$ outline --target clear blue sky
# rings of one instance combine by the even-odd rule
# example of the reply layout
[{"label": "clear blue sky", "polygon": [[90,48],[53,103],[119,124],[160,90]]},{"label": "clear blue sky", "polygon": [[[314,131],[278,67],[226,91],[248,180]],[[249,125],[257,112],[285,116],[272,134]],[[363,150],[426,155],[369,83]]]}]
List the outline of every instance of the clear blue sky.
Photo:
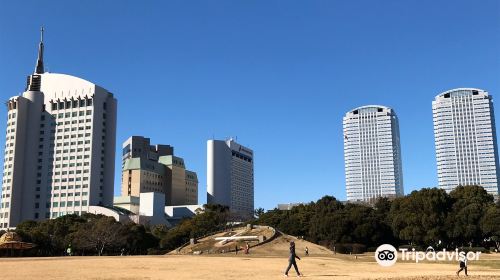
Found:
[{"label": "clear blue sky", "polygon": [[[129,135],[149,136],[153,143],[171,144],[191,169],[199,173],[199,203],[206,202],[206,139],[237,136],[239,142],[255,150],[255,206],[271,209],[278,203],[316,200],[327,194],[345,200],[342,117],[351,108],[369,104],[380,104],[394,108],[400,119],[405,193],[424,187],[437,185],[431,103],[437,93],[457,87],[477,87],[488,91],[500,101],[500,1],[409,1],[233,1],[10,1],[0,0],[0,98],[4,100],[23,91],[27,74],[33,73],[40,26],[46,27],[46,66],[50,72],[65,73],[84,78],[110,90],[118,98],[118,118],[115,193],[119,193],[121,144]],[[6,122],[0,122],[0,131],[4,131]],[[6,109],[2,105],[0,115],[5,116]]]}]

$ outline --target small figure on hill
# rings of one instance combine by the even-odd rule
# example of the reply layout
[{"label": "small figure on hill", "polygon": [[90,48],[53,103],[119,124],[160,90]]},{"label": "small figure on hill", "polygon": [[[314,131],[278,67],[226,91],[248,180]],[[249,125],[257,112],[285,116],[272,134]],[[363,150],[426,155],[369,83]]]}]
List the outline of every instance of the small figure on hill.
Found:
[{"label": "small figure on hill", "polygon": [[284,277],[288,277],[288,273],[292,265],[293,265],[298,277],[300,277],[303,275],[300,273],[295,260],[296,258],[300,260],[300,257],[297,256],[295,250],[295,245],[294,241],[291,241],[290,244],[289,252],[289,257],[288,259],[289,263],[284,275],[286,276]]},{"label": "small figure on hill", "polygon": [[459,265],[460,269],[456,272],[456,274],[458,277],[460,273],[463,269],[465,273],[465,276],[468,276],[467,271],[467,258],[464,252],[459,255]]},{"label": "small figure on hill", "polygon": [[66,251],[67,255],[68,256],[72,256],[72,253],[71,244],[70,244],[67,249]]},{"label": "small figure on hill", "polygon": [[237,256],[238,253],[238,249],[239,251],[238,245],[235,245],[235,253]]},{"label": "small figure on hill", "polygon": [[248,241],[245,246],[245,254],[249,254],[249,251],[250,247]]},{"label": "small figure on hill", "polygon": [[305,255],[308,256],[309,256],[309,251],[307,245],[305,248]]}]

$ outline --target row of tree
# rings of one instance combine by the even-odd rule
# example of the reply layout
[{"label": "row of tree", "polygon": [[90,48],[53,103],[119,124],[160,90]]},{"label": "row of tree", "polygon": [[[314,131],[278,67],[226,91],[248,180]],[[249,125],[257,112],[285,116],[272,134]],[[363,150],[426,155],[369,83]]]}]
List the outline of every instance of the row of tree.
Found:
[{"label": "row of tree", "polygon": [[133,223],[118,223],[114,218],[101,215],[85,214],[81,216],[73,215],[67,215],[54,219],[39,222],[33,221],[25,221],[17,226],[16,231],[23,239],[23,241],[34,243],[38,246],[22,254],[26,256],[53,256],[68,255],[69,251],[73,255],[85,255],[154,254],[166,253],[187,242],[192,238],[202,236],[223,229],[227,223],[229,215],[228,208],[220,205],[206,205],[204,210],[191,218],[180,221],[178,225],[169,229],[165,226],[155,226],[151,227]]},{"label": "row of tree", "polygon": [[436,188],[423,189],[393,200],[382,198],[377,201],[374,206],[348,203],[344,204],[330,196],[326,196],[315,202],[294,207],[289,211],[272,210],[265,213],[261,210],[256,211],[258,218],[256,223],[273,226],[284,232],[294,235],[301,236],[313,242],[326,244],[332,246],[336,244],[359,243],[369,247],[375,247],[385,243],[401,245],[426,246],[454,248],[464,246],[482,246],[495,245],[499,250],[500,232],[500,204],[495,204],[492,197],[480,186],[460,186],[448,194],[443,190]]},{"label": "row of tree", "polygon": [[157,246],[158,242],[158,237],[153,234],[142,225],[131,223],[124,224],[116,222],[114,218],[101,215],[85,214],[81,216],[73,215],[66,215],[56,219],[41,221],[43,222],[25,221],[17,226],[16,231],[25,241],[37,244],[35,248],[30,250],[27,254],[41,256],[51,256],[64,255],[69,253],[79,255],[87,255],[120,254],[124,253],[131,254],[146,254],[149,248],[153,248]]},{"label": "row of tree", "polygon": [[[289,212],[276,209],[266,212],[261,209],[256,210],[257,219],[249,222],[272,226],[291,235],[302,236],[309,241],[336,248],[339,252],[349,244],[351,251],[361,247],[374,247],[386,243],[397,245],[427,246],[451,248],[466,246],[495,246],[500,250],[500,203],[495,204],[492,197],[481,187],[475,186],[458,187],[449,194],[438,188],[423,189],[393,200],[381,198],[373,206],[360,204],[342,203],[330,196],[326,196],[315,202],[294,207]],[[90,214],[65,216],[40,222],[26,221],[17,226],[16,231],[24,240],[39,245],[23,255],[52,256],[67,254],[69,247],[73,255],[81,255],[154,254],[165,253],[187,243],[192,238],[198,238],[225,229],[232,218],[227,207],[216,205],[205,205],[205,210],[190,218],[181,220],[175,227],[156,226],[150,227],[132,223],[122,224],[110,217]]]}]

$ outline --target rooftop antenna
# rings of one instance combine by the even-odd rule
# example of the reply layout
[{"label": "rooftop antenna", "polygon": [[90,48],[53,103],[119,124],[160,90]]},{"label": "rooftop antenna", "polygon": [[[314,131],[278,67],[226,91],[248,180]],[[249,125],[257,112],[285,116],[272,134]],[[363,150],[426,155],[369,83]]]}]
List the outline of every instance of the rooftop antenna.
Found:
[{"label": "rooftop antenna", "polygon": [[44,27],[42,26],[40,30],[40,40],[38,52],[38,56],[35,70],[35,74],[42,74],[45,72],[44,69],[43,55],[44,49],[43,39],[44,31]]}]

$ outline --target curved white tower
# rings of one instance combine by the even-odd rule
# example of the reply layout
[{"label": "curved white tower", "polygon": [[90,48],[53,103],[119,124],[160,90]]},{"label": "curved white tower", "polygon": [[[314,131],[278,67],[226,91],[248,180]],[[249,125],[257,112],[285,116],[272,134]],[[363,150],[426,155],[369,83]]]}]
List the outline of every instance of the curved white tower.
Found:
[{"label": "curved white tower", "polygon": [[43,28],[35,73],[29,76],[26,91],[21,95],[10,98],[7,103],[8,115],[1,202],[0,207],[0,228],[10,228],[25,220],[40,220],[57,217],[67,214],[81,214],[87,212],[90,205],[112,205],[114,189],[114,165],[116,126],[116,100],[110,92],[88,81],[69,75],[48,73],[43,70]]},{"label": "curved white tower", "polygon": [[403,195],[403,182],[401,156],[399,129],[398,119],[394,111],[390,108],[378,105],[370,105],[353,109],[346,114],[343,119],[345,168],[347,199],[350,201],[365,201],[369,202],[379,197],[395,197]]},{"label": "curved white tower", "polygon": [[437,166],[439,186],[449,192],[459,185],[479,185],[485,188],[488,193],[498,196],[499,190],[498,157],[493,103],[492,98],[486,91],[474,88],[457,88],[439,94],[432,103]]}]

